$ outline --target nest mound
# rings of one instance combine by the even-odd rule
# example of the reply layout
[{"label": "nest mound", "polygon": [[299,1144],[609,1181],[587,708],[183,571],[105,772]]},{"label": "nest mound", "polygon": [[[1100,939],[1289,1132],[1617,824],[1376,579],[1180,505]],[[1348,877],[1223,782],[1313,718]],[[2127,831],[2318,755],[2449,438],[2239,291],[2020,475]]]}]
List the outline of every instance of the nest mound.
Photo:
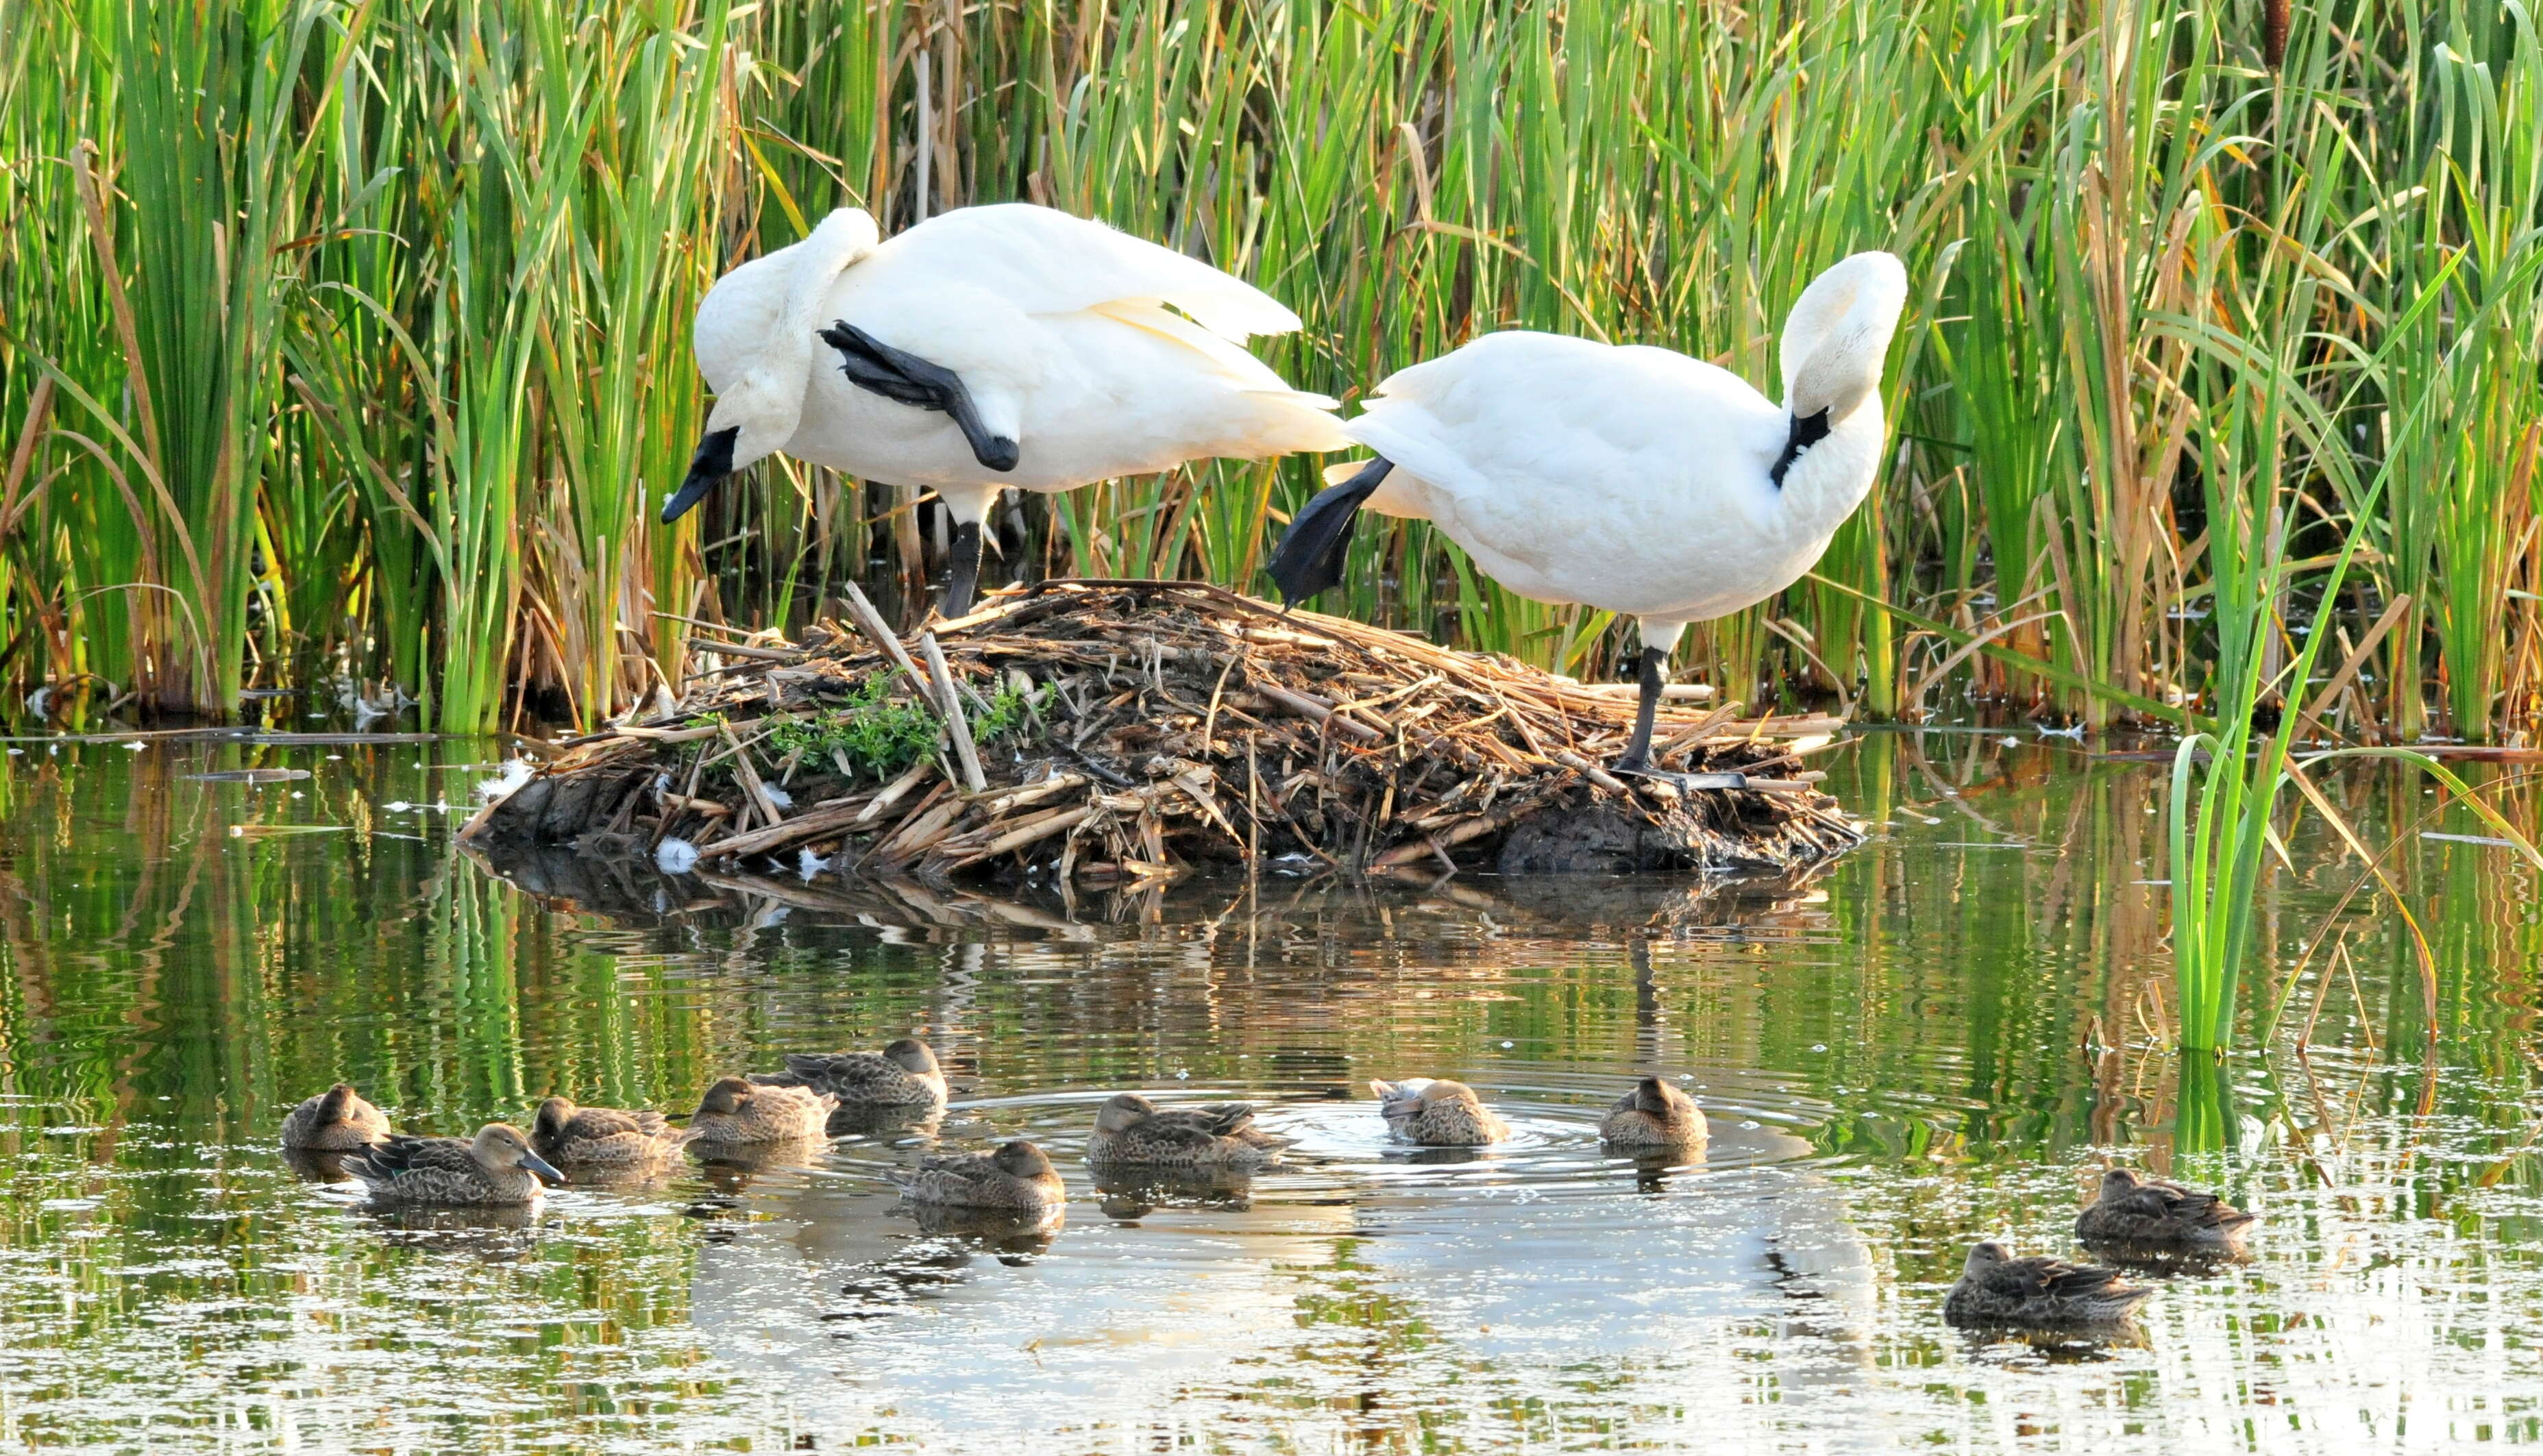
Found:
[{"label": "nest mound", "polygon": [[1706,710],[1699,689],[1675,689],[1661,708],[1655,757],[1677,772],[1738,775],[1721,788],[1692,790],[1605,773],[1633,726],[1633,689],[1584,685],[1496,656],[1453,651],[1415,638],[1190,582],[1053,580],[1010,594],[903,644],[858,595],[854,629],[824,622],[798,645],[692,643],[717,657],[672,716],[579,739],[463,831],[478,848],[573,845],[586,855],[763,866],[939,881],[965,875],[1112,884],[1209,864],[1377,872],[1492,867],[1505,873],[1797,869],[1849,848],[1864,836],[1802,767],[1843,725],[1824,716],[1734,722],[1735,704]]}]

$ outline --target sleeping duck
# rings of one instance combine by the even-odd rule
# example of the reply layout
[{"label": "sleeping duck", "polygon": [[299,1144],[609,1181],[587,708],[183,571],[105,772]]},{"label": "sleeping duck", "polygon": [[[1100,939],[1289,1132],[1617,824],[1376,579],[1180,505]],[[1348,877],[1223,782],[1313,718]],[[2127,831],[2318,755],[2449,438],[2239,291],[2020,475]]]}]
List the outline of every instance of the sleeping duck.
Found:
[{"label": "sleeping duck", "polygon": [[1509,1134],[1508,1124],[1488,1109],[1470,1086],[1454,1081],[1414,1077],[1398,1084],[1372,1079],[1370,1090],[1380,1101],[1380,1111],[1393,1134],[1426,1146],[1480,1146],[1503,1141]]},{"label": "sleeping duck", "polygon": [[1287,1141],[1253,1126],[1254,1111],[1249,1105],[1233,1104],[1162,1111],[1142,1096],[1125,1092],[1113,1097],[1101,1110],[1086,1151],[1086,1160],[1093,1165],[1193,1168],[1213,1167],[1246,1170],[1276,1162]]}]

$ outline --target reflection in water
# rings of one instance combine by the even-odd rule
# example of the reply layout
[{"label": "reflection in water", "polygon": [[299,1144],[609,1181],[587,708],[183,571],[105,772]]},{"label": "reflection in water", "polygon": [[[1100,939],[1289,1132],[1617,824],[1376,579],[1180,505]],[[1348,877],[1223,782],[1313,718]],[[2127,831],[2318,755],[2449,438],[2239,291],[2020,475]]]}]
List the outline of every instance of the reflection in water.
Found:
[{"label": "reflection in water", "polygon": [[[562,857],[481,870],[449,847],[450,809],[483,771],[413,750],[62,749],[0,769],[0,1430],[27,1444],[308,1449],[829,1449],[862,1437],[957,1447],[1684,1445],[2320,1451],[2543,1437],[2530,1403],[2543,1337],[2543,1101],[2531,1089],[2535,886],[2509,857],[2472,843],[2425,842],[2396,874],[2441,952],[2432,995],[2391,917],[2356,899],[2296,977],[2288,974],[2359,873],[2334,841],[2300,830],[2260,917],[2274,950],[2248,999],[2296,1008],[2262,1055],[2182,1069],[2167,1053],[2157,772],[1966,734],[1876,739],[1838,759],[1836,787],[1883,835],[1817,876],[1778,883],[1629,881],[1198,883],[1087,898],[744,876],[681,877]],[[944,1112],[901,1123],[842,1112],[825,1140],[675,1168],[660,1186],[559,1188],[539,1209],[378,1211],[271,1144],[283,1109],[346,1077],[412,1132],[463,1133],[556,1095],[683,1113],[715,1075],[915,1033],[937,1045],[959,1093]],[[2246,1264],[2163,1266],[2133,1341],[1970,1340],[1940,1325],[1940,1300],[1973,1239],[2070,1255],[2073,1214],[2113,1161],[2214,1187],[2262,1215]],[[1246,1100],[1294,1147],[1282,1169],[1206,1183],[1096,1180],[1081,1156],[1097,1106],[1122,1088],[1172,1107]],[[946,1225],[896,1194],[918,1158],[1020,1137],[1050,1150],[1075,1205],[1051,1225]],[[1366,1083],[1414,1069],[1470,1083],[1511,1127],[1493,1147],[1426,1150],[1389,1139]],[[1684,1089],[1712,1120],[1705,1149],[1636,1162],[1599,1145],[1599,1114],[1642,1074]],[[2416,781],[2382,770],[2326,785],[2353,823],[2455,829]],[[270,784],[184,777],[252,767],[310,770]]]}]

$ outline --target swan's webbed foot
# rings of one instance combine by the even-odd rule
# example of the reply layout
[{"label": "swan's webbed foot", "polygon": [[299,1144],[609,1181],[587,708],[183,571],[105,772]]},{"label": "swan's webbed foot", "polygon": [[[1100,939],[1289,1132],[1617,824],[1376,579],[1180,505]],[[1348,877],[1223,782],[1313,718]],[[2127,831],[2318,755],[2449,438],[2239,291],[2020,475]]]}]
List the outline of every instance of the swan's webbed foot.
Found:
[{"label": "swan's webbed foot", "polygon": [[1608,770],[1616,776],[1643,779],[1670,785],[1682,793],[1704,790],[1734,790],[1747,788],[1747,777],[1737,772],[1681,773],[1663,770],[1650,765],[1648,761],[1638,765],[1620,761]]},{"label": "swan's webbed foot", "polygon": [[989,432],[961,377],[953,371],[886,345],[841,319],[818,332],[818,337],[840,353],[843,371],[855,385],[901,404],[948,414],[961,430],[979,465],[1002,473],[1015,469],[1022,455],[1015,439]]}]

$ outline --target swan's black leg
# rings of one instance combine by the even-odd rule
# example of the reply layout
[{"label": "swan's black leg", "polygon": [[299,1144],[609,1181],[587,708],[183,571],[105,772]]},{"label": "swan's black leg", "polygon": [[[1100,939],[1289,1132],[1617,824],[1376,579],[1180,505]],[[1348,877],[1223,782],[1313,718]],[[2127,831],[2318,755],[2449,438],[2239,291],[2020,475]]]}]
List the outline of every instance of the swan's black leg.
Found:
[{"label": "swan's black leg", "polygon": [[1636,728],[1624,755],[1615,766],[1617,771],[1630,773],[1647,772],[1652,768],[1650,749],[1656,722],[1657,708],[1661,698],[1664,679],[1665,651],[1654,647],[1644,647],[1639,655],[1638,673],[1639,689]]},{"label": "swan's black leg", "polygon": [[1680,774],[1661,771],[1653,764],[1650,750],[1655,728],[1657,710],[1663,695],[1667,652],[1658,647],[1644,647],[1640,655],[1638,676],[1640,688],[1635,731],[1624,754],[1613,767],[1613,773],[1666,781],[1684,790],[1744,788],[1745,776],[1738,773]]},{"label": "swan's black leg", "polygon": [[978,522],[963,522],[957,527],[950,544],[948,580],[941,610],[944,617],[950,620],[966,614],[972,602],[982,556],[982,524]]},{"label": "swan's black leg", "polygon": [[1349,480],[1318,493],[1291,520],[1267,569],[1288,605],[1294,605],[1338,584],[1344,574],[1348,551],[1360,507],[1394,467],[1383,456],[1374,458]]},{"label": "swan's black leg", "polygon": [[817,336],[841,354],[843,371],[855,385],[908,406],[947,413],[962,431],[980,466],[1002,472],[1014,470],[1021,458],[1017,441],[988,431],[959,374],[883,343],[845,321],[835,321]]}]

